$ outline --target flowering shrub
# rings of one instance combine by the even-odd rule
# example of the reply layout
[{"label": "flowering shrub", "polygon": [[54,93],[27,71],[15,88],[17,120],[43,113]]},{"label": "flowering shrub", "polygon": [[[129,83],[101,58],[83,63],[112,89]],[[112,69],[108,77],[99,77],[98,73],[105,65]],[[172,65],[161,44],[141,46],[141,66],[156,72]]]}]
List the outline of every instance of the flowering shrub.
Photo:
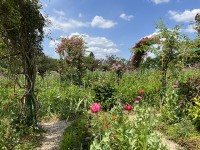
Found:
[{"label": "flowering shrub", "polygon": [[123,78],[122,77],[122,72],[123,68],[120,62],[117,62],[113,64],[111,69],[115,71],[117,76],[117,81],[119,85],[119,79]]},{"label": "flowering shrub", "polygon": [[[61,60],[65,60],[63,61],[67,63],[67,64],[70,69],[71,73],[73,71],[72,75],[77,73],[78,78],[78,82],[80,86],[83,72],[83,65],[82,60],[83,62],[83,56],[85,52],[84,42],[82,38],[77,36],[72,36],[74,37],[70,37],[64,38],[61,40],[61,42],[56,49],[56,51],[60,56]],[[62,67],[61,69],[63,69]]]}]

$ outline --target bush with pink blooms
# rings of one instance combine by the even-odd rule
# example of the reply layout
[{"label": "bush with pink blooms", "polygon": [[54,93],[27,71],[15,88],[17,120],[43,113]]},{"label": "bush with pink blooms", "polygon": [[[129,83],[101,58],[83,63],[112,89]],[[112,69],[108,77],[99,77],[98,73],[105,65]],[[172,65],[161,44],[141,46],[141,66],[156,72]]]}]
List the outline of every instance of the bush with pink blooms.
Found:
[{"label": "bush with pink blooms", "polygon": [[80,85],[82,84],[83,70],[83,57],[85,53],[85,48],[84,43],[85,45],[83,38],[79,36],[73,36],[71,37],[62,38],[61,40],[61,43],[59,44],[58,45],[56,49],[56,53],[58,53],[60,57],[61,63],[60,69],[61,68],[60,72],[64,77],[67,76],[72,79],[73,79],[75,84],[79,84]]}]

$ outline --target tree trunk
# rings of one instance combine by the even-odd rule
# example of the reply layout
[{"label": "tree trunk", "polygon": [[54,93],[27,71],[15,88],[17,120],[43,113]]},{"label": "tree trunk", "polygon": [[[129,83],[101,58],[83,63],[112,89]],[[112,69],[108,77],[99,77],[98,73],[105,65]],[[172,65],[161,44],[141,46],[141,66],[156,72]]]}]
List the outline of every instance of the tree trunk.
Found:
[{"label": "tree trunk", "polygon": [[24,70],[25,68],[25,78],[26,84],[25,93],[26,91],[25,98],[26,120],[26,121],[28,125],[32,125],[36,123],[36,104],[34,92],[34,88],[36,75],[36,71],[35,60],[34,51],[32,50],[27,50],[29,51],[25,53],[25,62],[26,64]]}]

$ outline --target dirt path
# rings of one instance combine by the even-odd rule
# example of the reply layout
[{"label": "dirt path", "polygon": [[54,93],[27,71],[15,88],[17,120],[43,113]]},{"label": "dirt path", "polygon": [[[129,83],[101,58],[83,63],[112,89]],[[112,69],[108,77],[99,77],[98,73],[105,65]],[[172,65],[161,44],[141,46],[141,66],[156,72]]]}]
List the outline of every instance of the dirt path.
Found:
[{"label": "dirt path", "polygon": [[159,132],[156,132],[159,137],[160,135],[163,145],[164,143],[165,147],[166,145],[169,150],[183,150],[183,148],[179,145],[176,143],[172,141],[167,139],[164,135]]},{"label": "dirt path", "polygon": [[40,123],[38,124],[47,132],[43,134],[42,145],[39,147],[35,149],[37,150],[58,150],[59,148],[59,144],[61,140],[63,134],[65,130],[71,123],[72,122],[62,121],[54,121],[56,122]]}]

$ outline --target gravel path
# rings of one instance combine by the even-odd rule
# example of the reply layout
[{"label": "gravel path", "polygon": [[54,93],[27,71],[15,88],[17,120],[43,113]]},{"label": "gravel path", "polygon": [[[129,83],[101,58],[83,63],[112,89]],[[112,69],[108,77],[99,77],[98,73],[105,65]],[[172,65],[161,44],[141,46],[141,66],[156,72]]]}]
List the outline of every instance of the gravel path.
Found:
[{"label": "gravel path", "polygon": [[42,142],[42,143],[40,147],[36,148],[36,150],[58,150],[59,148],[59,144],[61,140],[63,134],[65,130],[71,123],[72,122],[68,122],[64,120],[65,121],[59,121],[47,123],[39,123],[39,127],[40,126],[47,132],[43,134],[44,139],[43,137]]},{"label": "gravel path", "polygon": [[166,145],[169,150],[182,150],[185,148],[183,148],[179,145],[176,143],[172,141],[167,139],[162,133],[158,132],[156,132],[159,137],[160,135],[163,145],[164,143],[165,147]]}]

